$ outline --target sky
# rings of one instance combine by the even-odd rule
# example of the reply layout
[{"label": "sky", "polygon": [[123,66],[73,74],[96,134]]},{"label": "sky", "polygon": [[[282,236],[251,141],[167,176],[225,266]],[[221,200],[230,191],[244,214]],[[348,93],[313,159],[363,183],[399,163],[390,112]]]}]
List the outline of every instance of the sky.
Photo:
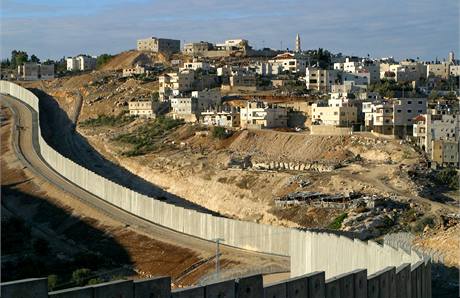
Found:
[{"label": "sky", "polygon": [[449,51],[454,51],[460,58],[459,43],[460,25],[459,20],[460,0],[319,0],[174,0],[0,0],[0,55],[2,59],[8,57],[13,49],[28,51],[29,56],[33,53],[43,60],[47,58],[55,59],[80,54],[98,55],[104,53],[116,53],[135,48],[137,39],[153,36],[181,40],[181,46],[185,42],[200,41],[221,42],[226,39],[245,38],[255,48],[270,47],[276,49],[294,49],[296,33],[300,34],[303,49],[325,48],[334,53],[340,52],[346,55],[370,56],[375,58],[392,56],[398,59],[419,57],[424,60],[444,59]]}]

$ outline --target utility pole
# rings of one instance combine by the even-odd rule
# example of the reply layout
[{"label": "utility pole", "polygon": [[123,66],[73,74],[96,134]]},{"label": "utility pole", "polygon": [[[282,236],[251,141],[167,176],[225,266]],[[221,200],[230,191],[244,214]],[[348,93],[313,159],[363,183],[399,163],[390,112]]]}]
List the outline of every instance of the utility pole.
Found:
[{"label": "utility pole", "polygon": [[220,258],[219,260],[220,254],[220,247],[219,249],[220,242],[226,240],[222,238],[217,238],[212,240],[216,242],[216,278],[219,279],[220,263]]}]

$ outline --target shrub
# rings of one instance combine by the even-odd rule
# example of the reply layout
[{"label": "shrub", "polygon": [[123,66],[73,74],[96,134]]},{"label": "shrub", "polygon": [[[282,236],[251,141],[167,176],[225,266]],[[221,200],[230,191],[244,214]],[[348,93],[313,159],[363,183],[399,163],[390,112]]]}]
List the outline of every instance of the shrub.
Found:
[{"label": "shrub", "polygon": [[159,117],[143,126],[138,128],[134,131],[129,133],[121,134],[114,138],[112,140],[127,144],[133,145],[133,148],[123,153],[123,155],[128,156],[133,156],[142,155],[152,151],[157,148],[156,140],[160,137],[164,135],[170,130],[184,123],[182,119],[174,119],[166,117]]},{"label": "shrub", "polygon": [[328,228],[336,230],[340,229],[342,225],[342,223],[345,219],[347,217],[347,213],[343,213],[338,216],[329,224]]},{"label": "shrub", "polygon": [[456,170],[453,168],[445,168],[435,173],[435,181],[439,184],[446,186],[453,189],[459,189],[459,177]]},{"label": "shrub", "polygon": [[131,122],[135,119],[134,118],[133,116],[127,116],[123,113],[120,114],[116,116],[108,115],[98,115],[97,118],[91,118],[84,121],[80,122],[81,127],[89,127],[110,126],[118,126],[126,124]]},{"label": "shrub", "polygon": [[87,283],[87,285],[95,285],[103,282],[103,280],[99,278],[94,278],[90,279]]},{"label": "shrub", "polygon": [[91,270],[86,268],[76,269],[72,274],[72,278],[71,281],[78,286],[82,286],[86,284],[91,274]]},{"label": "shrub", "polygon": [[54,275],[49,275],[48,278],[48,291],[51,291],[56,288],[57,282],[58,284],[58,279],[57,275],[52,274]]},{"label": "shrub", "polygon": [[231,136],[231,132],[226,129],[227,128],[221,127],[214,127],[212,130],[212,134],[213,138],[221,139],[225,139]]},{"label": "shrub", "polygon": [[433,218],[434,217],[424,216],[414,224],[412,229],[415,233],[419,233],[423,231],[426,226],[432,227],[436,224]]}]

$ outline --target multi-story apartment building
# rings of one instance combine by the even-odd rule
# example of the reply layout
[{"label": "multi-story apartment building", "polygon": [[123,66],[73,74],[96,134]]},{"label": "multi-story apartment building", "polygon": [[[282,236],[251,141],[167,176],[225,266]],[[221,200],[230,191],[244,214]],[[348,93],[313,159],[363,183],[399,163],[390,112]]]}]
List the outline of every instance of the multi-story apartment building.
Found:
[{"label": "multi-story apartment building", "polygon": [[222,98],[221,93],[219,88],[216,88],[212,89],[207,89],[199,91],[192,91],[191,96],[198,99],[197,106],[198,110],[201,112],[206,110],[207,109],[220,105],[221,101]]},{"label": "multi-story apartment building", "polygon": [[159,96],[161,100],[167,99],[173,92],[175,89],[178,93],[182,93],[192,91],[195,78],[195,72],[192,70],[183,70],[176,73],[168,73],[163,75],[159,77]]},{"label": "multi-story apartment building", "polygon": [[137,51],[145,51],[160,52],[168,54],[176,53],[180,52],[180,40],[168,39],[163,38],[149,37],[150,38],[141,39],[137,40]]},{"label": "multi-story apartment building", "polygon": [[459,158],[458,160],[460,141],[460,115],[451,111],[450,109],[445,109],[439,104],[433,109],[429,109],[426,114],[419,115],[414,119],[413,132],[413,136],[415,137],[420,148],[426,152],[431,159],[439,165],[445,165],[458,166]]},{"label": "multi-story apartment building", "polygon": [[364,60],[358,61],[353,61],[349,58],[346,58],[345,62],[334,63],[334,70],[353,74],[366,73],[368,74],[369,80],[368,78],[369,83],[374,83],[380,81],[380,63],[375,61]]},{"label": "multi-story apartment building", "polygon": [[194,122],[198,121],[200,113],[213,108],[221,104],[221,100],[220,89],[210,89],[212,90],[195,91],[191,92],[191,96],[187,96],[179,95],[174,97],[170,99],[171,102],[172,114],[175,119],[179,118],[183,119],[187,122]]},{"label": "multi-story apartment building", "polygon": [[449,64],[447,63],[433,63],[431,64],[427,64],[427,77],[437,77],[445,79],[448,79],[449,75]]},{"label": "multi-story apartment building", "polygon": [[96,64],[97,58],[85,55],[83,55],[74,57],[70,57],[66,59],[67,69],[69,71],[81,71],[92,70],[96,68]]},{"label": "multi-story apartment building", "polygon": [[352,105],[347,99],[340,98],[338,99],[330,99],[327,104],[323,103],[316,103],[312,105],[312,123],[318,125],[346,126],[347,127],[357,123],[358,116],[358,112],[357,107]]},{"label": "multi-story apartment building", "polygon": [[287,122],[288,118],[287,113],[287,109],[270,104],[265,103],[260,101],[247,101],[245,107],[240,109],[240,126],[243,128],[256,128],[254,129],[272,128],[287,127]]},{"label": "multi-story apartment building", "polygon": [[305,70],[307,65],[306,60],[298,57],[297,58],[295,54],[289,53],[284,53],[276,56],[272,59],[267,62],[272,65],[272,69],[281,69],[281,71],[285,72],[289,72],[295,74],[305,74]]},{"label": "multi-story apartment building", "polygon": [[324,92],[328,92],[331,90],[331,86],[339,82],[340,80],[337,75],[339,71],[335,70],[331,70],[323,69],[315,67],[306,67],[306,74],[305,78],[306,84],[307,89],[316,90]]},{"label": "multi-story apartment building", "polygon": [[432,140],[432,151],[431,158],[433,162],[437,165],[444,166],[449,166],[458,168],[460,164],[459,160],[460,152],[460,141],[442,140]]},{"label": "multi-story apartment building", "polygon": [[232,128],[239,127],[240,123],[240,111],[236,107],[232,107],[225,105],[212,109],[207,110],[201,113],[200,122],[206,125],[213,126],[219,126]]},{"label": "multi-story apartment building", "polygon": [[129,114],[132,116],[137,116],[151,118],[155,116],[154,113],[154,102],[150,100],[146,100],[142,101],[134,100],[136,101],[131,101],[127,104],[129,104]]},{"label": "multi-story apartment building", "polygon": [[184,46],[183,52],[186,54],[193,56],[199,56],[205,54],[214,48],[213,44],[208,42],[201,41],[199,42],[186,43]]},{"label": "multi-story apartment building", "polygon": [[37,80],[42,79],[40,80],[54,79],[54,64],[41,64],[32,62],[28,62],[18,66],[18,73],[17,78],[21,80]]},{"label": "multi-story apartment building", "polygon": [[357,71],[353,73],[342,72],[338,73],[337,74],[343,85],[367,86],[370,82],[370,76],[369,72],[363,70],[361,71]]},{"label": "multi-story apartment building", "polygon": [[404,138],[413,134],[413,120],[417,115],[426,113],[427,107],[427,103],[425,98],[401,98],[386,101],[376,102],[363,102],[363,111],[365,114],[365,125],[367,130],[380,134],[393,135]]}]

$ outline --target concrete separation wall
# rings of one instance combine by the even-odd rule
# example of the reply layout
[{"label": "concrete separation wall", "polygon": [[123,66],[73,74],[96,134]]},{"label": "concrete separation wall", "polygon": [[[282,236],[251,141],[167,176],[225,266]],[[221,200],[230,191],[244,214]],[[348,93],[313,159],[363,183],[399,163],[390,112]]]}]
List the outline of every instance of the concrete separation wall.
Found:
[{"label": "concrete separation wall", "polygon": [[408,253],[414,251],[423,256],[431,258],[432,261],[436,263],[444,263],[444,255],[440,252],[436,250],[432,249],[415,246],[413,243],[415,236],[409,233],[401,232],[397,233],[389,234],[385,235],[384,240],[385,245],[391,246],[396,249],[402,249]]},{"label": "concrete separation wall", "polygon": [[[407,252],[402,249],[396,249],[387,245],[382,246],[372,241],[366,242],[333,234],[312,232],[241,221],[214,216],[175,206],[141,194],[106,179],[62,156],[47,144],[42,137],[39,128],[37,149],[46,162],[57,172],[70,181],[105,201],[126,211],[152,222],[169,228],[173,230],[208,240],[224,237],[226,245],[272,254],[291,256],[291,276],[296,277],[312,271],[325,271],[325,278],[329,278],[358,269],[367,269],[367,274],[373,274],[391,266],[397,267],[405,263],[415,264],[423,259],[413,251]],[[31,92],[15,84],[5,81],[0,81],[0,93],[9,94],[27,104],[37,112],[37,119],[40,124],[38,109],[38,98]]]},{"label": "concrete separation wall", "polygon": [[[162,278],[155,280],[140,280],[136,281],[128,280],[116,281],[97,285],[74,288],[59,291],[47,292],[46,285],[46,278],[43,279],[45,287],[30,293],[22,292],[11,292],[3,291],[7,284],[1,284],[2,290],[2,298],[103,298],[112,298],[116,297],[127,298],[215,298],[219,297],[238,298],[357,298],[377,297],[392,298],[396,297],[405,298],[431,298],[431,288],[426,281],[430,279],[430,263],[422,261],[411,267],[408,263],[398,268],[388,267],[367,277],[367,270],[357,270],[325,280],[325,272],[316,272],[299,276],[275,283],[263,286],[261,275],[246,276],[235,280],[227,280],[206,285],[171,290],[168,278]],[[36,286],[36,281],[29,279],[7,283],[9,287],[15,284],[23,289],[28,289]],[[146,285],[139,290],[138,284]]]}]

